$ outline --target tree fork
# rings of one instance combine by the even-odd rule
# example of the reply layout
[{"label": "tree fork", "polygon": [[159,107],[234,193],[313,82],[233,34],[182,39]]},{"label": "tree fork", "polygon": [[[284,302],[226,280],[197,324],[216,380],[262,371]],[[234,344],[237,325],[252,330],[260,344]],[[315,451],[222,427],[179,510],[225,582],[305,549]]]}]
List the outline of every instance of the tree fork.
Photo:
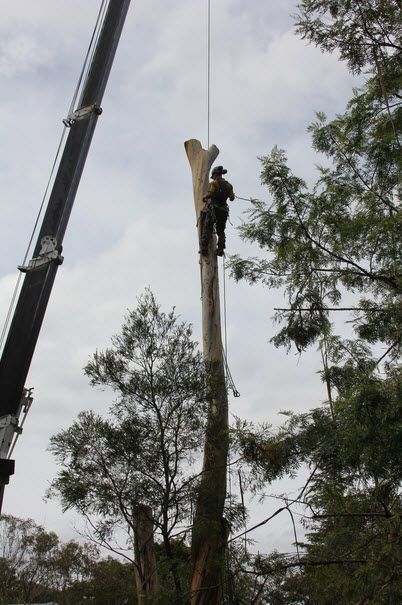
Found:
[{"label": "tree fork", "polygon": [[[228,447],[228,402],[222,348],[218,274],[216,248],[216,235],[212,234],[208,246],[208,255],[200,255],[201,276],[203,351],[208,381],[209,404],[207,426],[205,441],[203,466],[192,533],[192,551],[193,569],[191,585],[191,605],[217,605],[222,600],[222,576],[224,572],[224,557],[227,539],[227,525],[223,516],[226,491]],[[194,199],[198,230],[199,244],[201,243],[202,213],[204,208],[203,197],[207,191],[209,170],[220,151],[214,144],[207,150],[203,149],[199,141],[192,139],[184,143],[192,174]]]}]

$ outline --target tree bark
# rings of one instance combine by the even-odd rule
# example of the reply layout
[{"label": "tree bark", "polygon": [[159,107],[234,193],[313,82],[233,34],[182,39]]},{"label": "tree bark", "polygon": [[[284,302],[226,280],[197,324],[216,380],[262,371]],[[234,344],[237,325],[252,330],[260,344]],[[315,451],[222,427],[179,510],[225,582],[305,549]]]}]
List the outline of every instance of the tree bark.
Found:
[{"label": "tree bark", "polygon": [[135,511],[134,528],[134,546],[136,567],[135,568],[135,575],[137,598],[138,604],[141,605],[149,595],[154,595],[158,592],[160,587],[158,578],[156,560],[154,549],[152,509],[147,505],[137,506]]},{"label": "tree bark", "polygon": [[[216,237],[213,233],[208,246],[208,254],[204,256],[200,254],[201,276],[203,338],[203,351],[208,380],[209,404],[202,473],[201,478],[192,533],[192,548],[193,570],[191,586],[191,605],[216,605],[222,601],[222,578],[224,571],[224,560],[227,537],[227,528],[223,515],[226,492],[228,446],[228,404],[222,348],[218,272],[216,249]],[[202,222],[200,218],[204,205],[202,199],[207,191],[209,171],[219,152],[218,148],[213,144],[207,151],[203,149],[199,141],[193,139],[185,142],[185,147],[192,172],[195,208],[196,212],[199,241],[201,237]]]}]

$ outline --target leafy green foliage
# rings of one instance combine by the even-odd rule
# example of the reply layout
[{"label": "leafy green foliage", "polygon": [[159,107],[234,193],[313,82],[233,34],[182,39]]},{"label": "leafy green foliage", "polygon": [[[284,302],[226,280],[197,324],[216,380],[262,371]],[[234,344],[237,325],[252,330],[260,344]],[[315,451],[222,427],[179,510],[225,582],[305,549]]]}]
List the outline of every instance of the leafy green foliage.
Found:
[{"label": "leafy green foliage", "polygon": [[[231,257],[233,277],[285,290],[289,307],[277,311],[275,318],[281,327],[272,340],[276,346],[296,347],[299,352],[318,342],[323,362],[322,379],[329,395],[326,405],[303,414],[287,413],[287,422],[278,430],[239,421],[233,435],[248,467],[249,486],[257,492],[267,483],[286,475],[294,476],[305,466],[311,471],[300,497],[306,513],[307,540],[294,555],[248,561],[247,573],[281,578],[279,602],[321,605],[387,605],[401,602],[401,508],[402,378],[400,365],[402,312],[402,214],[400,206],[401,189],[402,77],[402,24],[400,3],[393,1],[304,0],[299,4],[298,31],[303,37],[327,51],[338,51],[353,73],[366,77],[360,89],[356,89],[343,114],[330,121],[320,112],[309,129],[314,149],[327,158],[327,166],[319,166],[317,183],[311,188],[289,169],[285,153],[277,148],[263,158],[261,178],[271,196],[269,204],[255,200],[240,231],[243,238],[265,251],[264,259]],[[335,323],[332,314],[336,309],[345,313],[354,336],[347,339],[341,322]]]},{"label": "leafy green foliage", "polygon": [[398,56],[402,50],[401,40],[402,36],[401,11],[400,3],[396,0],[302,0],[298,6],[300,12],[296,22],[298,34],[328,52],[338,51],[341,59],[347,61],[350,70],[355,73],[359,73],[365,68],[371,69],[374,55],[380,56],[393,57],[396,64]]},{"label": "leafy green foliage", "polygon": [[[338,308],[348,291],[360,313],[358,321],[360,333],[369,334],[371,341],[393,345],[393,356],[398,354],[400,343],[402,273],[401,252],[402,214],[400,208],[402,105],[400,94],[402,79],[401,15],[396,2],[336,2],[308,0],[300,4],[299,32],[327,51],[337,47],[355,72],[367,67],[369,76],[361,90],[355,90],[345,113],[328,122],[324,114],[318,113],[315,121],[310,127],[314,149],[328,158],[331,164],[319,167],[319,179],[310,192],[302,178],[293,175],[287,164],[285,153],[277,148],[263,158],[261,178],[274,200],[270,205],[255,200],[240,231],[245,240],[256,243],[269,254],[267,259],[240,259],[237,255],[231,258],[232,272],[236,279],[246,278],[251,283],[260,281],[270,287],[283,288],[288,296],[289,310],[277,312],[276,319],[285,325],[273,339],[276,345],[296,346],[300,352],[313,343],[330,329],[329,309]],[[359,294],[364,296],[356,305],[356,298]]]},{"label": "leafy green foliage", "polygon": [[[289,413],[288,421],[277,431],[269,435],[267,431],[250,426],[238,432],[240,449],[251,470],[251,479],[257,488],[285,474],[293,476],[304,464],[310,469],[310,477],[303,495],[302,503],[308,508],[304,523],[308,531],[308,542],[299,545],[302,552],[301,558],[294,556],[287,559],[284,569],[293,570],[285,584],[288,597],[295,590],[303,603],[336,604],[365,602],[375,604],[399,603],[402,592],[400,580],[402,568],[401,547],[401,500],[399,490],[402,477],[400,446],[402,439],[402,375],[394,370],[384,381],[372,376],[368,370],[355,367],[347,367],[342,384],[342,393],[334,402],[334,410],[319,408],[303,414]],[[296,566],[303,571],[293,573]]]},{"label": "leafy green foliage", "polygon": [[[162,540],[177,591],[180,591],[180,578],[172,548],[172,539],[176,527],[190,522],[198,477],[193,465],[195,455],[202,445],[205,422],[205,382],[203,360],[192,337],[191,325],[179,321],[173,309],[169,314],[162,312],[152,293],[148,289],[138,300],[137,309],[128,313],[120,334],[113,338],[111,348],[95,353],[85,369],[93,386],[109,387],[118,395],[106,419],[93,411],[81,412],[72,426],[52,437],[50,448],[58,460],[61,468],[51,487],[51,494],[60,496],[64,507],[76,509],[88,519],[92,527],[94,537],[99,543],[110,547],[116,534],[123,528],[127,533],[127,547],[133,551],[138,511],[144,505],[151,510],[153,527]],[[132,559],[126,551],[125,556]]]},{"label": "leafy green foliage", "polygon": [[138,602],[135,597],[134,566],[129,563],[125,563],[113,558],[109,557],[105,559],[97,561],[91,568],[91,574],[86,586],[77,586],[74,595],[78,603],[83,602],[79,599],[85,590],[87,598],[91,598],[96,605],[134,605]]},{"label": "leafy green foliage", "polygon": [[275,551],[268,557],[264,557],[250,553],[244,546],[238,546],[230,545],[228,552],[227,577],[225,591],[228,596],[228,602],[238,605],[248,605],[252,603],[267,603],[274,605],[290,605],[298,601],[289,600],[289,594],[283,590],[283,583],[286,579],[286,567],[284,567],[284,557]]},{"label": "leafy green foliage", "polygon": [[[21,519],[8,515],[1,515],[0,520],[0,602],[22,602],[27,603],[43,601],[56,600],[63,605],[81,603],[83,598],[91,597],[90,583],[97,564],[98,550],[91,544],[79,544],[72,540],[63,544],[54,532],[49,532],[29,519]],[[119,562],[115,561],[116,567],[122,566]],[[115,589],[115,584],[109,580]]]}]

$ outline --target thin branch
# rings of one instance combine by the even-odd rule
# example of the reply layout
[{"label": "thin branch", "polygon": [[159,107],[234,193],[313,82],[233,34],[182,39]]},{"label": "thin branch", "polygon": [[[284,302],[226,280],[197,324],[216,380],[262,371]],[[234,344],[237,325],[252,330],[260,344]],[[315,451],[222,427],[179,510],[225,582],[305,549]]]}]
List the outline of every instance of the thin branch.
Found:
[{"label": "thin branch", "polygon": [[290,515],[292,522],[294,535],[295,541],[296,550],[297,552],[297,557],[300,565],[300,555],[298,543],[298,539],[297,534],[296,527],[293,514],[289,506],[288,509],[287,509]]},{"label": "thin branch", "polygon": [[295,202],[292,192],[290,192],[285,181],[282,178],[282,182],[291,201],[298,218],[299,223],[305,234],[306,238],[327,254],[342,263],[353,266],[362,274],[372,280],[381,281],[394,288],[395,290],[396,286],[395,281],[385,276],[373,274],[366,270],[355,262],[340,255],[323,245],[312,236],[305,225]]},{"label": "thin branch", "polygon": [[343,307],[345,308],[338,307],[334,308],[328,307],[299,307],[297,308],[274,308],[275,311],[294,312],[305,312],[318,311],[322,312],[331,311],[331,312],[336,311],[359,311],[380,312],[385,309],[380,308],[372,309],[374,308],[369,309],[360,307]]},{"label": "thin branch", "polygon": [[283,511],[288,509],[288,506],[284,506],[276,510],[272,515],[261,522],[234,537],[227,541],[230,543],[242,537],[267,523]]},{"label": "thin branch", "polygon": [[[377,512],[368,512],[366,513],[344,513],[322,514],[315,514],[310,517],[306,517],[309,519],[323,519],[327,518],[348,517],[380,517],[387,518],[391,516],[390,514]],[[399,516],[402,517],[402,513],[395,513]]]},{"label": "thin branch", "polygon": [[[251,605],[257,605],[260,601],[259,599],[262,592],[263,591],[268,580],[268,576],[266,576],[263,580],[257,592],[257,593],[254,598],[255,588],[253,590],[253,599],[251,603]],[[256,577],[255,582],[255,586],[257,581],[258,577]]]},{"label": "thin branch", "polygon": [[386,199],[375,190],[365,179],[360,172],[354,165],[350,157],[345,153],[337,146],[337,141],[330,133],[330,137],[333,143],[337,148],[339,154],[349,166],[353,170],[354,174],[362,183],[366,188],[369,191],[380,201],[389,208],[396,212],[397,208],[390,201]]},{"label": "thin branch", "polygon": [[386,351],[377,361],[375,365],[376,366],[378,366],[381,361],[399,344],[398,342],[394,342]]},{"label": "thin branch", "polygon": [[[400,151],[401,147],[394,121],[391,111],[390,111],[388,95],[383,82],[382,73],[378,60],[377,51],[377,45],[380,49],[380,53],[383,57],[381,46],[381,44],[372,34],[367,26],[363,11],[362,11],[359,0],[358,1],[358,8],[362,21],[365,32],[369,36],[373,43],[372,55],[377,69],[378,77],[382,93],[387,107],[389,119],[394,135],[394,136]],[[389,46],[387,43],[383,43],[384,46]]]},{"label": "thin branch", "polygon": [[95,533],[99,535],[99,539],[96,539],[93,534],[89,533],[82,534],[77,529],[78,533],[79,533],[87,538],[92,542],[97,545],[107,549],[123,557],[133,564],[138,568],[138,566],[134,559],[131,558],[127,555],[113,547],[105,538],[100,536],[99,530],[96,526],[92,521],[88,514],[82,509],[80,511],[87,521],[92,528]]},{"label": "thin branch", "polygon": [[318,463],[311,473],[302,489],[295,500],[293,500],[286,505],[278,509],[270,516],[261,522],[239,534],[228,540],[228,544],[241,537],[242,537],[267,523],[279,514],[285,510],[289,510],[289,508],[293,503],[297,502],[301,499],[303,495],[314,475],[318,467]]},{"label": "thin branch", "polygon": [[318,566],[337,565],[358,564],[362,564],[367,563],[367,560],[361,559],[333,559],[335,560],[311,561],[302,560],[299,562],[295,562],[284,565],[276,566],[269,566],[266,571],[258,571],[242,568],[241,567],[241,571],[247,574],[259,576],[267,575],[267,572],[287,570],[288,569],[301,566]]}]

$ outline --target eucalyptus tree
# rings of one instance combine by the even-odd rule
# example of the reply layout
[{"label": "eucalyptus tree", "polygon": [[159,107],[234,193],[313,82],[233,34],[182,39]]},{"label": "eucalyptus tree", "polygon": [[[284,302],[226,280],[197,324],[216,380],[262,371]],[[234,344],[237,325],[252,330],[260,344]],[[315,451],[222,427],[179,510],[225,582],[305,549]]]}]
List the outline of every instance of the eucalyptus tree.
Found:
[{"label": "eucalyptus tree", "polygon": [[[106,418],[92,411],[82,412],[71,426],[52,437],[50,448],[60,464],[60,469],[52,484],[51,493],[60,497],[65,509],[73,508],[85,516],[92,528],[94,538],[104,545],[114,549],[112,538],[123,528],[127,532],[128,548],[138,556],[125,553],[126,558],[134,559],[138,572],[143,575],[144,569],[139,559],[139,532],[144,523],[160,537],[169,566],[175,595],[170,602],[180,602],[183,587],[174,547],[175,534],[179,534],[192,523],[192,505],[198,478],[194,463],[200,447],[205,424],[205,387],[203,362],[189,324],[179,321],[174,309],[167,313],[163,312],[151,291],[147,290],[139,297],[137,307],[127,314],[120,334],[113,337],[111,347],[93,355],[85,369],[92,386],[111,389],[117,396]],[[148,579],[141,577],[142,583],[150,581],[149,592],[163,592],[157,581],[157,571],[151,568]],[[145,556],[154,557],[149,551]]]}]

